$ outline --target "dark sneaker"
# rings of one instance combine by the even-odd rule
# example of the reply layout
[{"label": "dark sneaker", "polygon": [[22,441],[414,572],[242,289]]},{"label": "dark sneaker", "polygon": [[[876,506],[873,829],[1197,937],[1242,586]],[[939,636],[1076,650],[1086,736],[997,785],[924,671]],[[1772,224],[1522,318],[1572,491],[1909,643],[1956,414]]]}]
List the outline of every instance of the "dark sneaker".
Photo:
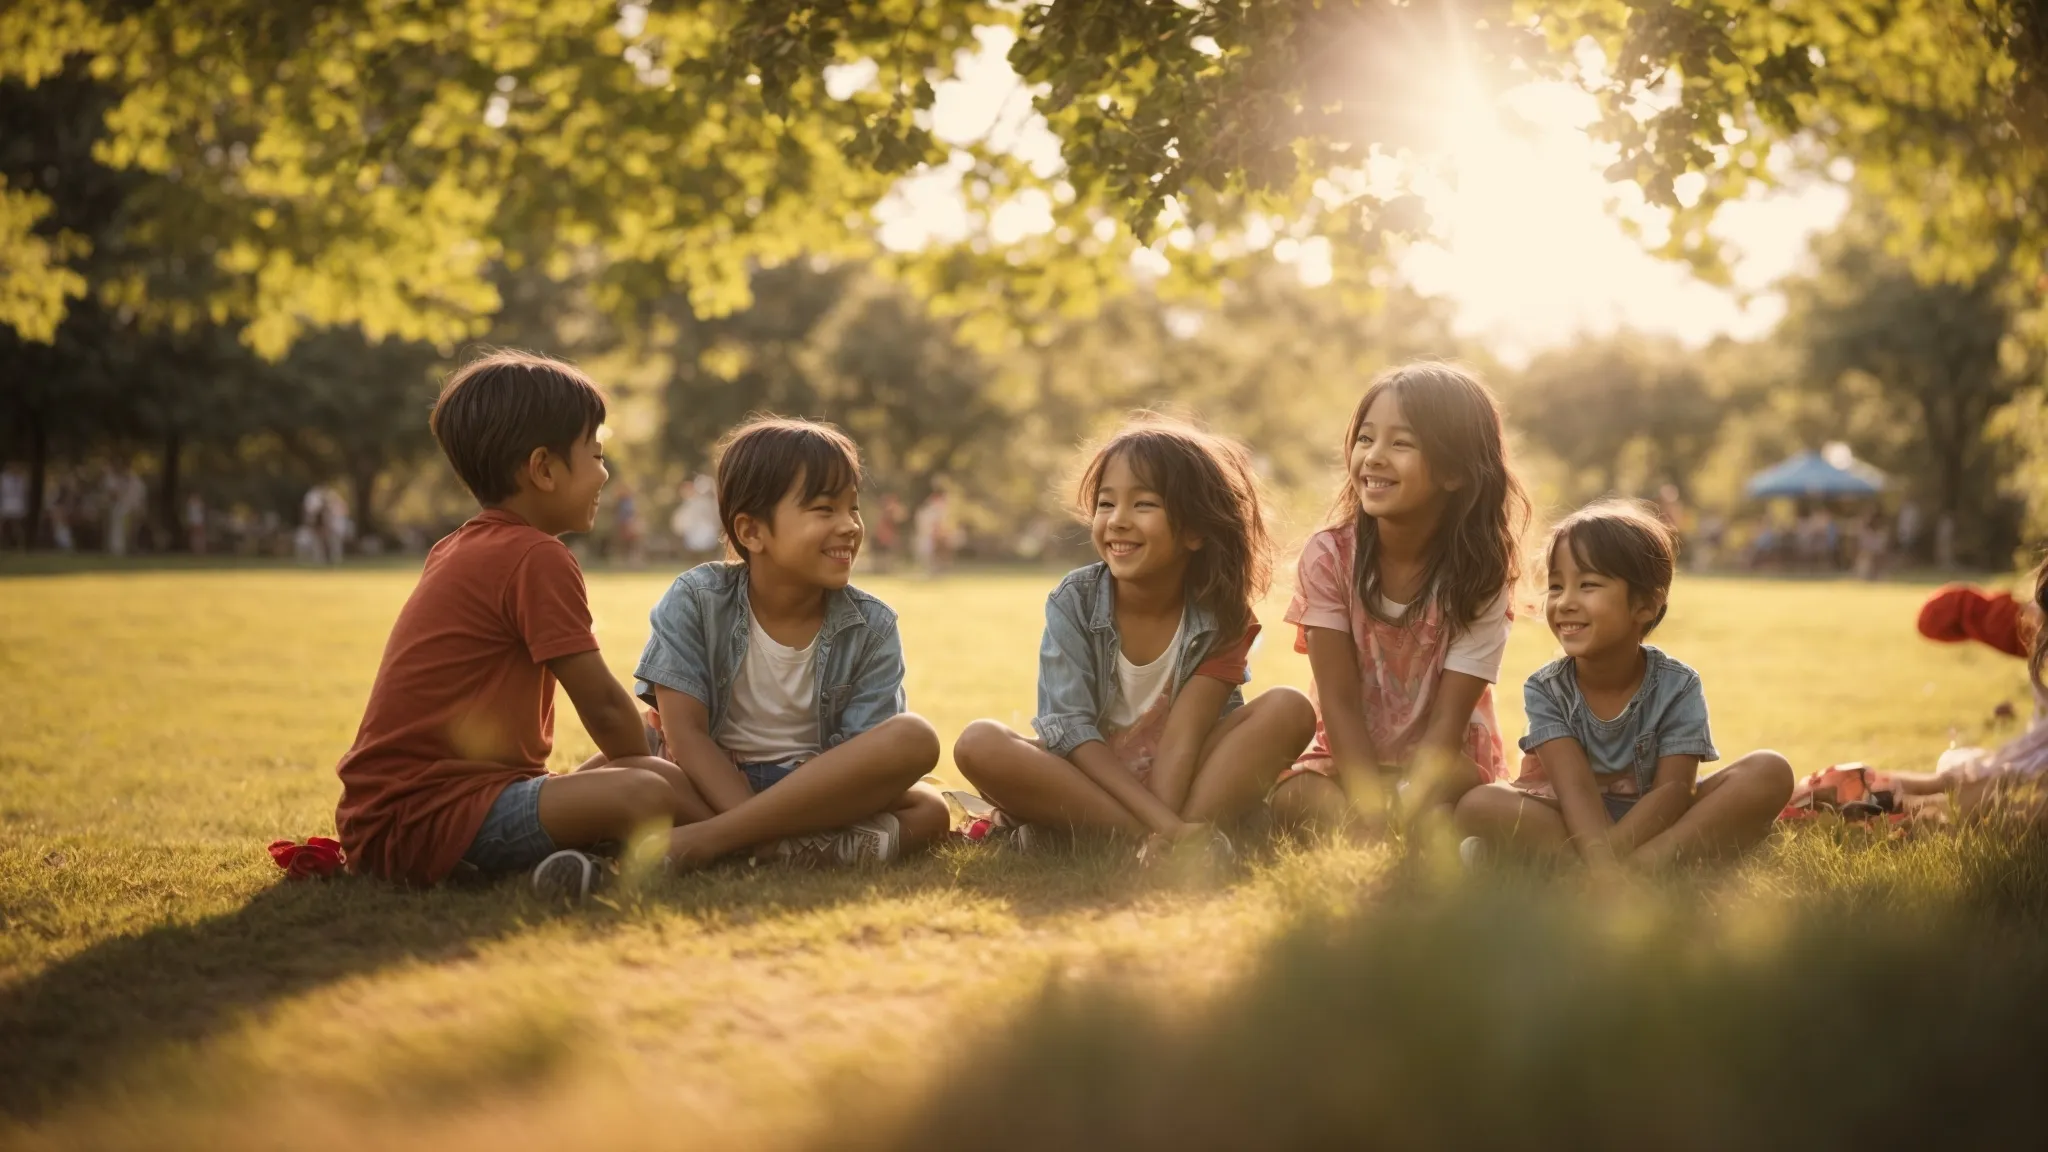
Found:
[{"label": "dark sneaker", "polygon": [[607,862],[588,853],[576,850],[559,850],[536,865],[532,873],[532,886],[535,893],[544,898],[575,903],[583,900],[602,887],[612,874]]}]

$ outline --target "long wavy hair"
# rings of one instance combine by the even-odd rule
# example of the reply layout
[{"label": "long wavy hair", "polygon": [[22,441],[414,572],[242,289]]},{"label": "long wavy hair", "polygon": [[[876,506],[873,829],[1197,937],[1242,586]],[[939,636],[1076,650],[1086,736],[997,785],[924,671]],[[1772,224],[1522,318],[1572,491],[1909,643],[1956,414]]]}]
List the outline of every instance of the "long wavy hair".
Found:
[{"label": "long wavy hair", "polygon": [[1374,402],[1387,393],[1397,398],[1435,481],[1460,481],[1448,497],[1426,558],[1421,595],[1414,598],[1402,618],[1387,621],[1405,625],[1430,596],[1435,596],[1456,636],[1518,577],[1521,537],[1530,515],[1530,500],[1508,461],[1499,405],[1491,390],[1472,372],[1443,362],[1417,362],[1385,371],[1373,380],[1357,405],[1341,443],[1346,475],[1333,503],[1330,526],[1355,525],[1354,575],[1356,592],[1368,612],[1381,619],[1380,546],[1376,519],[1364,513],[1348,467],[1349,453]]},{"label": "long wavy hair", "polygon": [[1206,432],[1181,420],[1152,413],[1138,414],[1093,453],[1077,484],[1075,512],[1089,520],[1109,462],[1122,457],[1143,484],[1161,497],[1170,527],[1176,534],[1191,533],[1205,542],[1192,555],[1185,579],[1186,595],[1217,618],[1227,639],[1239,638],[1252,624],[1255,605],[1271,587],[1273,548],[1250,455],[1242,443]]}]

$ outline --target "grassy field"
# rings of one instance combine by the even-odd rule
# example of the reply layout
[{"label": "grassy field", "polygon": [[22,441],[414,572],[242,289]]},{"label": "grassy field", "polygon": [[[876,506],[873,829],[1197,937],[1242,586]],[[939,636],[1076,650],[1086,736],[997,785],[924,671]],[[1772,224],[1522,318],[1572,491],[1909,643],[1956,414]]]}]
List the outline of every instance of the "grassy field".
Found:
[{"label": "grassy field", "polygon": [[[878,874],[796,874],[738,867],[649,885],[607,904],[560,912],[503,887],[414,894],[359,880],[283,884],[262,849],[274,837],[332,833],[333,763],[349,742],[388,628],[414,573],[193,570],[0,576],[0,1147],[270,1147],[284,1139],[382,1147],[1061,1146],[1233,1147],[1265,1142],[1718,1147],[1903,1140],[1931,1121],[1913,1092],[1982,1089],[1985,1064],[2025,1085],[2048,1068],[2048,863],[2037,848],[1964,835],[1890,844],[1839,828],[1803,829],[1734,869],[1606,894],[1518,873],[1464,877],[1437,852],[1281,847],[1231,879],[1133,870],[1106,849],[1024,859],[958,849]],[[1696,579],[1681,583],[1659,642],[1703,673],[1723,756],[1775,746],[1802,772],[1854,758],[1893,768],[1923,767],[1952,742],[1997,739],[1995,704],[2025,705],[2023,667],[1980,646],[1933,646],[1911,631],[1921,586]],[[1051,573],[866,582],[902,613],[911,703],[949,738],[974,717],[1028,721],[1042,603]],[[590,585],[601,641],[620,676],[629,675],[664,576],[595,572]],[[2031,1089],[1976,1102],[1937,1133],[1964,1146],[2043,1119]],[[1552,651],[1539,620],[1523,620],[1510,647],[1498,711],[1510,737],[1521,732],[1520,680]],[[1275,626],[1252,661],[1256,685],[1306,684],[1307,666]],[[556,767],[593,750],[565,707]],[[1488,1091],[1513,1098],[1514,1108],[1469,1106]]]}]

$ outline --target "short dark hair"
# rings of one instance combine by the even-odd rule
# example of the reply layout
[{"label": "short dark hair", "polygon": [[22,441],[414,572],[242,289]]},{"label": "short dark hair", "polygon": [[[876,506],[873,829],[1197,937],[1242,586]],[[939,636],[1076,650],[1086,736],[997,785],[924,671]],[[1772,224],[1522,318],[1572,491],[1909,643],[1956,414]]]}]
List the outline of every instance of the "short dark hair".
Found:
[{"label": "short dark hair", "polygon": [[722,527],[730,553],[743,563],[751,559],[737,540],[736,523],[740,515],[771,522],[775,508],[801,479],[800,502],[858,487],[862,479],[859,453],[855,443],[833,424],[805,419],[758,415],[729,432],[719,445],[716,472],[717,500]]},{"label": "short dark hair", "polygon": [[502,349],[465,363],[447,379],[430,416],[430,429],[460,478],[482,505],[493,506],[518,493],[518,472],[536,447],[566,455],[575,443],[602,425],[606,417],[606,401],[597,386],[575,366],[537,353]]},{"label": "short dark hair", "polygon": [[1668,609],[1668,594],[1675,574],[1676,548],[1671,531],[1648,506],[1636,501],[1611,499],[1593,503],[1571,514],[1553,528],[1546,552],[1547,561],[1554,564],[1558,546],[1568,545],[1579,568],[1625,582],[1632,594],[1659,602],[1658,614],[1644,629],[1645,637],[1660,624]]}]

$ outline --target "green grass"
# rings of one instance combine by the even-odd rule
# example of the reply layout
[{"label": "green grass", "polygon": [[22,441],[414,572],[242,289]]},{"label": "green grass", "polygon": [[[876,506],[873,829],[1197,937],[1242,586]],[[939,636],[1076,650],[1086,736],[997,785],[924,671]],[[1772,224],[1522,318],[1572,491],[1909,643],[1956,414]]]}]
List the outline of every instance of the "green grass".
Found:
[{"label": "green grass", "polygon": [[[60,572],[0,579],[0,1147],[259,1147],[311,1133],[332,1146],[933,1146],[974,1130],[977,1144],[1225,1147],[1272,1141],[1725,1146],[1775,1132],[1813,1143],[1912,1130],[1831,1122],[1837,1111],[1904,1108],[1869,1087],[1873,1067],[1906,1092],[1994,1066],[2005,1076],[2042,1069],[2048,864],[2037,847],[1966,836],[1893,844],[1825,827],[1781,838],[1740,867],[1603,897],[1517,873],[1464,878],[1435,852],[1279,849],[1233,880],[1132,870],[1106,849],[1028,860],[957,850],[877,874],[800,874],[737,868],[647,886],[606,905],[562,913],[501,888],[405,894],[365,880],[285,885],[261,850],[271,838],[331,832],[335,760],[349,743],[390,622],[414,580],[410,569]],[[1723,756],[1770,745],[1805,772],[1841,759],[1922,768],[1954,740],[1993,740],[1992,706],[2025,700],[2022,665],[1980,647],[1929,645],[1910,626],[1923,586],[1717,580],[1682,582],[1659,643],[1702,671]],[[1046,573],[868,583],[902,613],[912,704],[949,736],[976,716],[1027,722]],[[601,641],[620,675],[629,673],[663,576],[596,572],[590,586]],[[1552,649],[1539,621],[1524,620],[1511,644],[1498,711],[1511,738],[1521,727],[1519,683]],[[1307,683],[1276,603],[1253,667],[1258,685]],[[2012,1130],[2022,1103],[1970,1104],[1978,1134]],[[1857,1087],[1772,1097],[1767,1084],[1817,1075]],[[556,767],[592,750],[565,708]],[[1508,1093],[1515,1106],[1473,1107],[1472,1093]]]}]

